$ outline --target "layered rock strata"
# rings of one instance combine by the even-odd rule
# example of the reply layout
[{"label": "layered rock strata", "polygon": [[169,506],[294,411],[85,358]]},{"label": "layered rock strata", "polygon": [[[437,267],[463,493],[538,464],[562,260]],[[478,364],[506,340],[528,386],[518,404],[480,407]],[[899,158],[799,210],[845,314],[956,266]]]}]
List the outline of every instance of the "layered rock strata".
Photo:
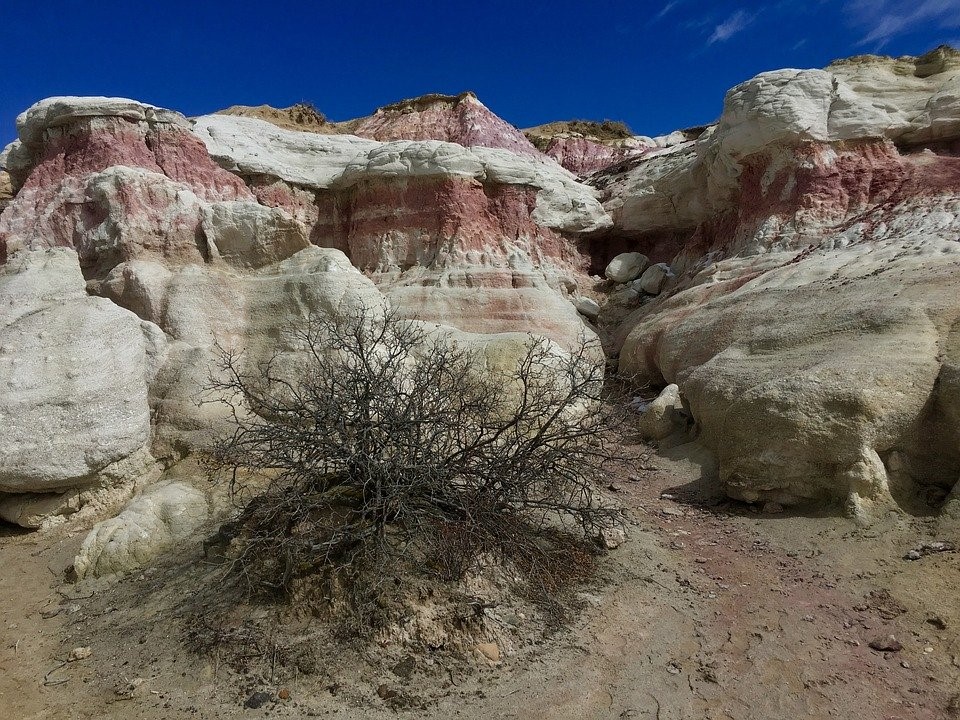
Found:
[{"label": "layered rock strata", "polygon": [[763,74],[729,91],[719,123],[694,141],[643,156],[597,176],[618,234],[635,250],[672,265],[665,298],[642,305],[619,327],[621,372],[651,385],[678,384],[698,425],[700,439],[718,455],[723,486],[734,497],[790,503],[836,498],[861,515],[889,507],[932,508],[960,479],[960,421],[955,368],[960,360],[955,336],[960,318],[960,156],[960,58],[954,50],[943,49],[917,59],[862,58],[820,70],[786,70]]},{"label": "layered rock strata", "polygon": [[312,243],[342,249],[354,265],[370,275],[391,300],[410,316],[477,332],[522,331],[534,328],[561,342],[572,342],[581,326],[568,295],[582,278],[588,263],[578,249],[578,238],[610,227],[610,220],[592,190],[550,160],[522,156],[500,149],[464,146],[436,140],[378,142],[347,135],[327,136],[286,131],[254,119],[212,115],[197,119],[195,130],[221,165],[245,178],[262,203],[284,209],[307,226]]},{"label": "layered rock strata", "polygon": [[[461,346],[475,348],[485,367],[516,362],[531,330],[571,341],[584,327],[567,293],[580,260],[572,237],[611,224],[592,191],[550,161],[483,147],[471,149],[441,141],[382,141],[282,131],[265,122],[218,115],[193,123],[176,113],[129,100],[106,98],[51,98],[32,107],[18,118],[18,140],[2,156],[15,194],[0,216],[0,361],[7,390],[0,398],[0,518],[38,527],[79,512],[88,520],[111,514],[170,465],[208,442],[225,418],[226,408],[204,401],[224,350],[239,351],[251,366],[267,359],[294,368],[303,350],[293,337],[293,326],[309,316],[382,311],[390,302],[359,267],[387,288],[412,287],[392,295],[415,316],[446,321],[488,334],[472,335],[449,329]],[[127,566],[181,534],[170,502],[199,495],[182,489],[141,499],[112,525],[99,527],[83,562],[92,569]],[[131,544],[143,527],[155,529],[158,543]],[[183,510],[186,525],[207,516],[206,506]]]}]

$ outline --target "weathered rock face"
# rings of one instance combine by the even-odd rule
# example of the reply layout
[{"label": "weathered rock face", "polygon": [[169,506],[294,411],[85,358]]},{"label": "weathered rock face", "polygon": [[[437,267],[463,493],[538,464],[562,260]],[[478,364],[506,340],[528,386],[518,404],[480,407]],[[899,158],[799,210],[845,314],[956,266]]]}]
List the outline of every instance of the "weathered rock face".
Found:
[{"label": "weathered rock face", "polygon": [[456,96],[442,95],[429,95],[402,101],[380,108],[371,116],[344,123],[352,134],[381,141],[406,140],[440,140],[468,147],[483,147],[504,149],[519,155],[540,158],[541,154],[521,132],[497,116],[482,104],[473,93],[467,92]]},{"label": "weathered rock face", "polygon": [[612,144],[599,142],[591,138],[579,137],[555,137],[549,141],[544,150],[546,155],[555,159],[560,165],[581,177],[585,177],[634,155],[642,154],[644,147],[633,143]]},{"label": "weathered rock face", "polygon": [[[225,407],[197,403],[217,372],[221,349],[239,350],[251,365],[271,358],[292,369],[303,351],[293,337],[293,326],[310,315],[383,311],[389,300],[356,266],[363,268],[419,316],[489,333],[522,329],[572,339],[583,326],[563,284],[581,260],[571,238],[610,224],[593,191],[551,161],[484,147],[472,149],[436,140],[383,143],[354,136],[293,133],[244,117],[204,118],[194,127],[179,114],[132,101],[106,98],[52,98],[33,107],[18,118],[19,140],[2,157],[17,192],[0,217],[0,361],[9,390],[0,397],[0,518],[34,527],[50,525],[50,517],[82,512],[86,521],[110,514],[171,463],[207,443],[225,417]],[[138,561],[179,534],[167,525],[181,492],[171,499],[141,498],[122,519],[97,530],[83,561],[97,574]],[[458,344],[476,346],[487,362],[510,362],[526,340],[525,334],[458,335]],[[139,541],[146,526],[160,543]],[[475,307],[473,319],[461,317],[467,306]]]},{"label": "weathered rock face", "polygon": [[13,194],[12,180],[9,174],[0,168],[0,214],[12,198]]},{"label": "weathered rock face", "polygon": [[87,296],[76,253],[66,249],[21,253],[0,268],[0,376],[4,385],[0,398],[0,493],[46,492],[97,484],[107,468],[135,456],[149,463],[151,431],[147,388],[165,359],[167,339],[159,328],[103,298]]},{"label": "weathered rock face", "polygon": [[204,243],[198,233],[201,203],[229,200],[254,200],[253,195],[239,179],[212,163],[202,143],[189,132],[189,125],[180,114],[131,101],[105,98],[51,98],[32,107],[18,118],[19,141],[7,152],[6,164],[18,196],[0,216],[0,261],[19,249],[38,249],[61,246],[75,248],[87,273],[102,273],[125,256],[151,252],[188,261],[201,257]]},{"label": "weathered rock face", "polygon": [[657,145],[654,139],[634,136],[624,124],[616,122],[569,121],[552,123],[524,130],[526,137],[546,155],[555,159],[560,165],[581,177],[586,177],[595,172],[608,167],[631,156],[638,155]]},{"label": "weathered rock face", "polygon": [[343,250],[355,266],[368,273],[389,298],[412,317],[451,325],[474,333],[537,330],[565,343],[574,340],[582,326],[568,295],[587,263],[578,250],[576,237],[608,228],[610,221],[591,190],[549,160],[483,147],[469,148],[438,140],[378,142],[347,135],[327,136],[286,131],[250,118],[206,116],[197,120],[195,130],[221,165],[245,177],[262,203],[282,208],[308,226],[312,243]]},{"label": "weathered rock face", "polygon": [[[344,125],[287,113],[288,130],[244,112],[187,120],[176,113],[125,99],[56,98],[39,103],[18,118],[18,140],[0,156],[10,188],[0,187],[0,370],[0,517],[34,527],[93,503],[105,509],[208,440],[224,410],[195,402],[217,368],[220,348],[240,349],[251,364],[272,356],[292,367],[300,351],[289,329],[312,313],[333,314],[395,305],[410,317],[456,326],[457,343],[477,348],[490,364],[514,362],[530,330],[569,345],[592,323],[608,331],[623,374],[668,391],[641,424],[656,438],[688,427],[719,457],[722,483],[731,496],[753,501],[841,500],[861,514],[898,505],[930,509],[923,502],[960,494],[960,64],[956,51],[941,50],[919,59],[856,58],[821,70],[786,70],[763,74],[730,90],[717,124],[656,138],[602,136],[569,125],[532,135],[538,147],[469,95],[408,100]],[[171,541],[209,509],[190,489],[168,485],[92,536],[85,561],[93,573],[131,566]],[[624,251],[606,284],[586,288],[588,268],[599,272]],[[139,546],[138,526],[158,540]],[[613,286],[603,307],[590,296]],[[189,505],[198,511],[182,518],[172,511]]]},{"label": "weathered rock face", "polygon": [[953,144],[960,135],[960,113],[953,103],[960,78],[957,53],[942,51],[916,60],[862,59],[821,70],[768,72],[729,91],[721,121],[697,140],[645,155],[599,175],[618,234],[634,237],[633,248],[670,263],[677,276],[666,283],[666,297],[638,309],[620,328],[620,370],[656,384],[676,383],[687,399],[703,440],[719,457],[722,482],[733,497],[791,503],[828,498],[847,500],[853,513],[899,505],[925,507],[921,500],[942,497],[960,479],[960,425],[947,409],[957,404],[952,369],[958,363],[954,341],[960,310],[960,162]]}]

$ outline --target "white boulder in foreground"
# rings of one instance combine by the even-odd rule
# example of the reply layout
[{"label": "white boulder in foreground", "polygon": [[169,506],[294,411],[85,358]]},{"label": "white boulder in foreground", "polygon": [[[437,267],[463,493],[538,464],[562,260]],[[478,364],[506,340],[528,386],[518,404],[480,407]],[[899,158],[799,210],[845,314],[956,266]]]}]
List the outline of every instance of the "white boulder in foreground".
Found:
[{"label": "white boulder in foreground", "polygon": [[54,491],[97,484],[98,477],[112,466],[135,454],[148,454],[151,432],[148,388],[165,358],[166,338],[160,328],[103,298],[87,296],[76,253],[65,249],[18,253],[0,269],[0,492],[13,493]]},{"label": "white boulder in foreground", "polygon": [[134,500],[117,516],[98,523],[86,537],[74,562],[74,569],[78,578],[97,577],[129,572],[146,565],[159,554],[194,534],[202,524],[210,519],[211,507],[207,495],[189,485],[177,482],[152,487]]},{"label": "white boulder in foreground", "polygon": [[639,277],[649,265],[649,260],[647,256],[637,252],[618,254],[607,266],[605,270],[605,276],[614,282],[619,283],[627,283]]}]

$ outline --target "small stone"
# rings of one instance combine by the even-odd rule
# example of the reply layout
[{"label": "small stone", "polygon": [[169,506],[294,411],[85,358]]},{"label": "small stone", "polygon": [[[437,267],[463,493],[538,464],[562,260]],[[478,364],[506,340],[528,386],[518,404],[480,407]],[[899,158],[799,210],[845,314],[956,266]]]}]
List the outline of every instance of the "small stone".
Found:
[{"label": "small stone", "polygon": [[258,691],[251,694],[244,703],[244,706],[251,709],[257,709],[274,699],[271,693],[264,691]]},{"label": "small stone", "polygon": [[402,679],[409,679],[413,674],[416,669],[416,660],[412,655],[406,657],[394,666],[391,670],[392,673]]},{"label": "small stone", "polygon": [[77,647],[70,651],[67,660],[69,662],[79,661],[91,657],[92,651],[90,647],[86,646],[87,647]]},{"label": "small stone", "polygon": [[815,619],[813,615],[807,614],[802,617],[801,620],[805,622],[814,622]]},{"label": "small stone", "polygon": [[476,650],[488,660],[495,663],[500,661],[501,654],[499,646],[495,643],[480,643],[476,645]]},{"label": "small stone", "polygon": [[947,623],[942,617],[938,616],[930,616],[926,622],[939,630],[945,630],[947,627]]},{"label": "small stone", "polygon": [[670,507],[661,509],[661,514],[668,516],[680,517],[684,516],[684,512],[682,510],[675,508]]},{"label": "small stone", "polygon": [[771,501],[767,501],[762,508],[762,512],[769,514],[778,514],[784,512],[784,508],[781,504]]},{"label": "small stone", "polygon": [[116,695],[129,698],[140,695],[145,693],[146,683],[146,679],[138,677],[130,681],[125,685],[115,690]]},{"label": "small stone", "polygon": [[911,561],[919,560],[922,556],[920,552],[916,550],[910,550],[904,555],[904,559]]},{"label": "small stone", "polygon": [[934,652],[934,648],[930,646],[926,646],[923,651],[925,654],[929,654]]},{"label": "small stone", "polygon": [[905,669],[910,669],[911,667],[910,663],[906,661],[901,661],[900,666]]},{"label": "small stone", "polygon": [[674,662],[670,662],[666,667],[668,673],[675,675],[680,674],[682,670],[678,664]]},{"label": "small stone", "polygon": [[398,692],[390,687],[385,683],[378,686],[377,690],[377,694],[380,698],[384,700],[388,700],[394,698],[398,696]]},{"label": "small stone", "polygon": [[600,533],[600,539],[604,547],[609,550],[615,549],[624,543],[627,537],[625,532],[621,527],[603,528]]},{"label": "small stone", "polygon": [[899,652],[903,647],[901,643],[896,639],[894,635],[888,635],[875,638],[869,642],[869,647],[879,652]]},{"label": "small stone", "polygon": [[599,316],[601,309],[598,303],[592,299],[580,296],[574,299],[574,306],[579,313],[590,320],[596,320]]},{"label": "small stone", "polygon": [[287,688],[283,687],[278,692],[278,698],[282,700],[288,700],[290,697],[290,692]]}]

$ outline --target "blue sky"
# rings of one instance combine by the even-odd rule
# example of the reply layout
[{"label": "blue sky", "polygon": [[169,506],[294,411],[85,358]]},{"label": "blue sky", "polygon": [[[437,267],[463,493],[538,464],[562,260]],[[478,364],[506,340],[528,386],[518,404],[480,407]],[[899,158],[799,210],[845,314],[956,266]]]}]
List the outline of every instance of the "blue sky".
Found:
[{"label": "blue sky", "polygon": [[869,52],[916,55],[944,42],[960,46],[960,0],[823,0],[740,3],[724,1],[658,0],[651,2],[580,0],[453,2],[340,0],[334,3],[291,0],[215,2],[208,0],[0,0],[0,144],[15,138],[15,115],[37,100],[50,95],[109,95],[135,98],[195,115],[235,104],[285,105],[308,100],[334,120],[372,113],[378,105],[429,92],[473,90],[495,112],[519,127],[572,118],[625,120],[637,133],[655,134],[710,121],[719,115],[725,90],[759,72],[782,67],[822,67],[834,58]]}]

